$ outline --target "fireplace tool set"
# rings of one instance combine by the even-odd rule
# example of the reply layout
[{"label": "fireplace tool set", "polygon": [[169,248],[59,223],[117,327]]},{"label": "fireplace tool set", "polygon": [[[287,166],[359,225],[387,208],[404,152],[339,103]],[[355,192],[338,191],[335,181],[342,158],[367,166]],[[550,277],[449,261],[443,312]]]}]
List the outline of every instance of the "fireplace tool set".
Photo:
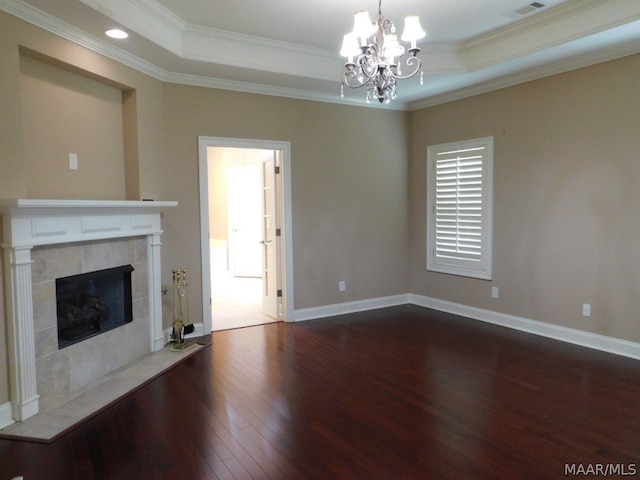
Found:
[{"label": "fireplace tool set", "polygon": [[185,340],[185,336],[194,332],[194,325],[189,320],[187,296],[187,288],[186,271],[183,269],[175,269],[173,272],[173,320],[170,345],[170,351],[183,352],[196,346],[196,342],[190,342]]}]

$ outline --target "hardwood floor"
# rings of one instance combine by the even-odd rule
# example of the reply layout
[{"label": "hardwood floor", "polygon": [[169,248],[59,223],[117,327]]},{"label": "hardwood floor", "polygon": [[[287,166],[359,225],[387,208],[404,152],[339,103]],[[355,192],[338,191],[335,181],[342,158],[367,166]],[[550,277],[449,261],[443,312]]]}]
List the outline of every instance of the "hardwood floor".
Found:
[{"label": "hardwood floor", "polygon": [[640,362],[417,307],[405,306],[289,325],[280,323],[213,333],[210,346],[49,445],[15,441],[0,441],[0,480],[23,474],[25,480],[56,479],[382,479],[559,479],[590,471],[640,475]]}]

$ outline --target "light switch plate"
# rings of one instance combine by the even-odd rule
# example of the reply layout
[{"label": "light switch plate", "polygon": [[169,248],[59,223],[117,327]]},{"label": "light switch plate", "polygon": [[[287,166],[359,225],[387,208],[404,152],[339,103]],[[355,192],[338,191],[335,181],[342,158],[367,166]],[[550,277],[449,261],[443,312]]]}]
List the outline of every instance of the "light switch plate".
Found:
[{"label": "light switch plate", "polygon": [[69,169],[74,170],[78,170],[78,157],[76,153],[69,153]]}]

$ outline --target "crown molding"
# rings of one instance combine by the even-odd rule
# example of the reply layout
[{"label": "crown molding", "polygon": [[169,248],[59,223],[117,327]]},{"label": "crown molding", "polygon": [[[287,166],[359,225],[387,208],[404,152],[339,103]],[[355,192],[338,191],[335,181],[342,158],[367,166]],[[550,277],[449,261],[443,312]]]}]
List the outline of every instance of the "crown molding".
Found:
[{"label": "crown molding", "polygon": [[407,103],[407,110],[414,111],[450,102],[532,81],[586,67],[600,63],[640,53],[640,44],[636,42],[630,42],[624,45],[619,45],[595,52],[591,52],[569,58],[542,66],[529,69],[465,87],[448,92],[431,96],[428,98]]},{"label": "crown molding", "polygon": [[331,76],[333,71],[339,72],[339,66],[342,62],[337,52],[314,48],[197,25],[189,24],[154,0],[79,0],[84,4],[101,13],[179,57],[184,59],[215,63],[237,67],[240,61],[245,68],[319,79],[332,80],[336,76]]},{"label": "crown molding", "polygon": [[371,108],[381,108],[389,110],[407,111],[409,104],[398,100],[393,103],[381,105],[377,103],[367,104],[364,98],[350,96],[341,98],[339,88],[340,83],[336,82],[336,94],[329,94],[315,91],[265,85],[253,83],[218,79],[202,76],[167,72],[163,82],[224,90],[295,99],[337,104],[341,105]]},{"label": "crown molding", "polygon": [[[153,25],[159,25],[156,36],[167,34],[163,41],[182,58],[238,66],[238,58],[243,59],[242,67],[336,82],[336,95],[306,90],[227,80],[168,71],[91,35],[19,0],[0,0],[0,9],[72,42],[161,81],[228,90],[370,108],[383,108],[352,96],[341,98],[339,94],[340,72],[337,53],[225,31],[189,25],[154,0],[109,0],[110,9],[102,0],[79,0],[84,4],[109,16],[123,19],[123,26],[151,19]],[[422,52],[425,75],[473,72],[490,65],[518,60],[524,56],[577,37],[581,29],[600,33],[605,28],[598,20],[606,19],[605,25],[616,26],[640,20],[640,3],[636,0],[573,0],[541,14],[462,43],[441,44],[426,46]],[[398,101],[382,107],[387,109],[412,111],[510,86],[639,52],[640,48],[636,36],[634,41],[518,72],[419,100],[406,102]],[[228,47],[233,54],[218,52]],[[298,68],[288,62],[295,57]],[[122,11],[118,10],[121,5],[128,6]],[[535,46],[525,47],[531,41]]]},{"label": "crown molding", "polygon": [[[186,74],[168,71],[101,40],[87,34],[81,30],[19,0],[0,0],[0,9],[12,15],[58,36],[163,82],[220,89],[241,92],[338,104],[371,108],[382,107],[378,105],[368,104],[359,98],[351,97],[341,98],[339,92],[339,77],[330,79],[336,81],[336,91],[335,95],[306,90],[281,87]],[[407,103],[397,102],[393,106],[385,105],[386,109],[405,110]]]},{"label": "crown molding", "polygon": [[[154,0],[79,0],[84,4],[119,22],[151,41],[184,59],[236,66],[241,62],[243,67],[250,69],[332,81],[342,61],[336,52],[189,24]],[[640,2],[636,0],[570,0],[570,1],[472,39],[460,43],[428,45],[423,53],[428,74],[460,72],[471,72],[526,56],[586,36],[640,19]]]},{"label": "crown molding", "polygon": [[158,80],[164,80],[167,75],[166,71],[138,57],[87,34],[83,31],[25,3],[19,0],[0,0],[0,9],[5,11],[25,21],[67,40],[141,72]]},{"label": "crown molding", "polygon": [[635,21],[640,20],[640,3],[636,0],[573,0],[539,14],[469,40],[463,43],[460,48],[463,52],[463,62],[470,72],[515,59],[560,45]]}]

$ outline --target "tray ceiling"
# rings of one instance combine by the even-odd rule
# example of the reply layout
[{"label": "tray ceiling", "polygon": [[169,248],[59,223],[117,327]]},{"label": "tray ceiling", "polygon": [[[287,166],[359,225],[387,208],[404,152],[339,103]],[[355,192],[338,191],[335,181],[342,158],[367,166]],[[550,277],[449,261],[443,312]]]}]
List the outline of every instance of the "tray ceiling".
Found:
[{"label": "tray ceiling", "polygon": [[[366,105],[363,91],[346,89],[344,98],[339,97],[344,60],[338,53],[343,35],[352,28],[353,12],[368,9],[373,19],[377,11],[377,2],[370,0],[281,0],[274,2],[254,0],[32,0],[0,0],[1,9],[165,81],[347,104]],[[417,77],[399,82],[397,101],[379,108],[415,109],[640,52],[640,3],[636,0],[541,0],[537,2],[508,0],[383,0],[381,12],[401,29],[404,16],[417,13],[428,35],[419,43],[424,73],[424,85]],[[131,34],[127,40],[109,40],[103,33],[106,29],[119,26]]]}]

